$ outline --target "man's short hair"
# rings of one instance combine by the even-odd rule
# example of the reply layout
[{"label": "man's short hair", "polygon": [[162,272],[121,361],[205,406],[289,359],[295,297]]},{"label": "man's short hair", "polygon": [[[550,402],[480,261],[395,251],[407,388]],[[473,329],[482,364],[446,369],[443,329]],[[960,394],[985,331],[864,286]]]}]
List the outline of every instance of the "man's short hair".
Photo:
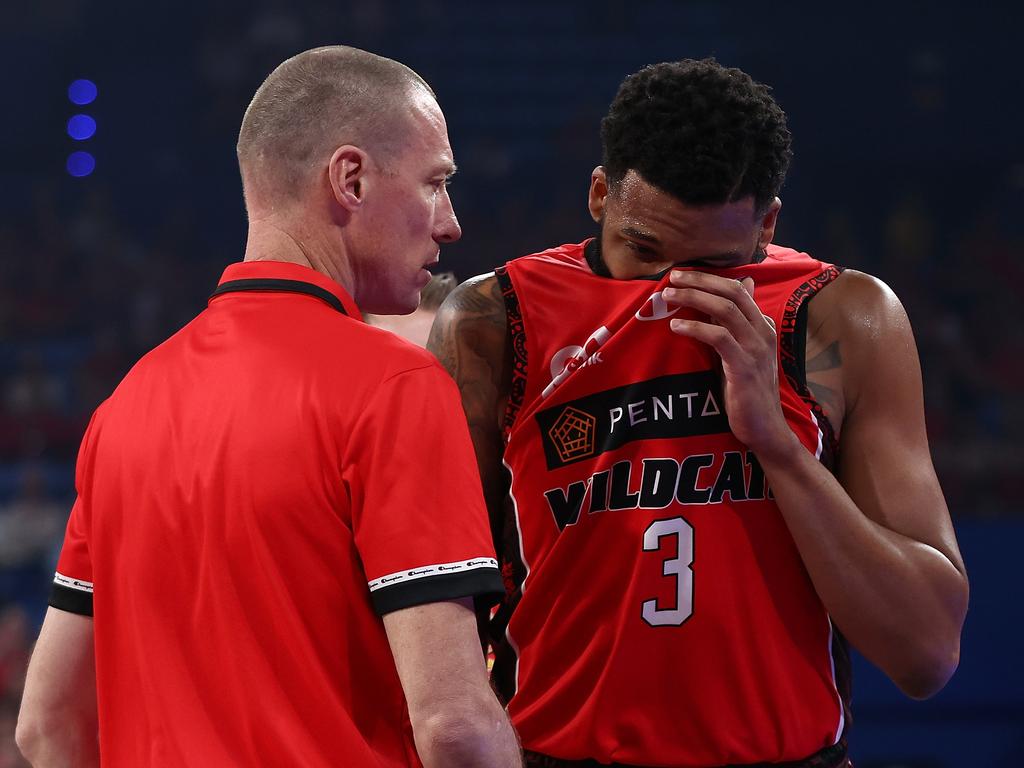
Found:
[{"label": "man's short hair", "polygon": [[342,46],[327,46],[306,51],[286,60],[273,70],[256,92],[243,118],[236,149],[247,197],[253,184],[276,199],[296,198],[313,171],[326,162],[338,145],[351,144],[385,156],[401,143],[401,114],[414,88],[420,87],[433,96],[433,91],[419,75],[399,62],[354,48]]},{"label": "man's short hair", "polygon": [[620,87],[601,126],[604,168],[612,190],[631,168],[650,184],[690,205],[719,204],[754,196],[756,210],[764,211],[782,187],[791,157],[791,138],[784,113],[772,96],[770,87],[756,82],[740,69],[724,67],[712,58],[653,64],[627,77]]}]

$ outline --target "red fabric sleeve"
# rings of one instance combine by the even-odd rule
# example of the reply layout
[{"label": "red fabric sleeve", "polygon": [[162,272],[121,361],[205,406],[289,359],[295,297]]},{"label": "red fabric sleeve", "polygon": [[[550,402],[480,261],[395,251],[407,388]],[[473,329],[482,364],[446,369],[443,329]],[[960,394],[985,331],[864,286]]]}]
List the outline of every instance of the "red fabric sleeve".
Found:
[{"label": "red fabric sleeve", "polygon": [[91,439],[98,410],[93,416],[83,438],[76,463],[75,482],[77,496],[71,511],[51,591],[49,605],[62,610],[85,615],[93,615],[93,579],[88,537],[89,527],[87,496],[87,469],[92,463],[90,459]]},{"label": "red fabric sleeve", "polygon": [[351,439],[346,480],[351,494],[354,535],[376,610],[382,613],[418,604],[475,595],[497,595],[503,591],[494,551],[474,453],[457,388],[445,371],[436,363],[396,374],[382,382],[365,406]]}]

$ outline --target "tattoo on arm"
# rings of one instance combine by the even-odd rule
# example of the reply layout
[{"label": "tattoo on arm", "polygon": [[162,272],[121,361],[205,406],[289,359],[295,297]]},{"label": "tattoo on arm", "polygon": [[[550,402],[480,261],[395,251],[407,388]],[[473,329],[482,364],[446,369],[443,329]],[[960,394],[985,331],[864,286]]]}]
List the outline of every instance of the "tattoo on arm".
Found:
[{"label": "tattoo on arm", "polygon": [[809,373],[835,369],[840,367],[842,362],[839,345],[839,341],[834,341],[823,350],[819,352],[813,357],[807,360],[805,366],[805,371]]},{"label": "tattoo on arm", "polygon": [[506,330],[506,317],[500,286],[495,278],[489,276],[482,279],[469,281],[456,289],[445,301],[432,327],[427,346],[460,385],[461,363],[467,353],[475,353],[478,357],[489,350],[481,347],[481,343],[494,340],[497,335],[505,336]]},{"label": "tattoo on arm", "polygon": [[502,425],[511,375],[511,346],[509,342],[504,301],[497,279],[492,276],[471,280],[458,287],[444,302],[433,325],[427,346],[457,383],[476,454],[486,502],[491,516],[492,531],[497,545],[503,527],[504,505],[508,490],[508,479],[502,463],[504,448]]},{"label": "tattoo on arm", "polygon": [[841,382],[839,374],[842,366],[842,360],[839,342],[834,341],[823,349],[807,359],[805,365],[805,370],[808,389],[838,430],[843,414],[843,399],[841,390],[838,388]]}]

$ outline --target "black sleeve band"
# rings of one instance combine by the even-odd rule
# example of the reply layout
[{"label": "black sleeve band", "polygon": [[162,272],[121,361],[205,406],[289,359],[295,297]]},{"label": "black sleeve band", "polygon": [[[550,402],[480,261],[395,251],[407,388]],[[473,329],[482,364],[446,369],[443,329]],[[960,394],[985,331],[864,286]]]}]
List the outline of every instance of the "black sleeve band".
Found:
[{"label": "black sleeve band", "polygon": [[88,592],[67,587],[60,584],[54,583],[51,588],[49,605],[55,608],[80,615],[93,616],[93,595]]},{"label": "black sleeve band", "polygon": [[466,572],[426,577],[416,580],[384,587],[371,592],[371,598],[375,611],[381,615],[405,608],[423,604],[473,596],[478,598],[478,604],[495,605],[504,593],[504,587],[499,570],[495,568],[481,568]]}]

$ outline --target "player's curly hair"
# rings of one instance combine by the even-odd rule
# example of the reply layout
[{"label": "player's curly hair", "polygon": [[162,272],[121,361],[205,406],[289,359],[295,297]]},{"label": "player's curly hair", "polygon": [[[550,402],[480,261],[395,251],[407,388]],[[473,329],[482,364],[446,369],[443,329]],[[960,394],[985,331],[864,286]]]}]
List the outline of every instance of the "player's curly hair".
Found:
[{"label": "player's curly hair", "polygon": [[713,58],[652,64],[624,79],[601,125],[603,163],[612,191],[631,168],[646,181],[687,204],[696,205],[731,202],[753,195],[758,212],[764,211],[781,189],[792,155],[791,138],[784,113],[775,101],[768,86],[756,82],[740,69],[723,67]]}]

